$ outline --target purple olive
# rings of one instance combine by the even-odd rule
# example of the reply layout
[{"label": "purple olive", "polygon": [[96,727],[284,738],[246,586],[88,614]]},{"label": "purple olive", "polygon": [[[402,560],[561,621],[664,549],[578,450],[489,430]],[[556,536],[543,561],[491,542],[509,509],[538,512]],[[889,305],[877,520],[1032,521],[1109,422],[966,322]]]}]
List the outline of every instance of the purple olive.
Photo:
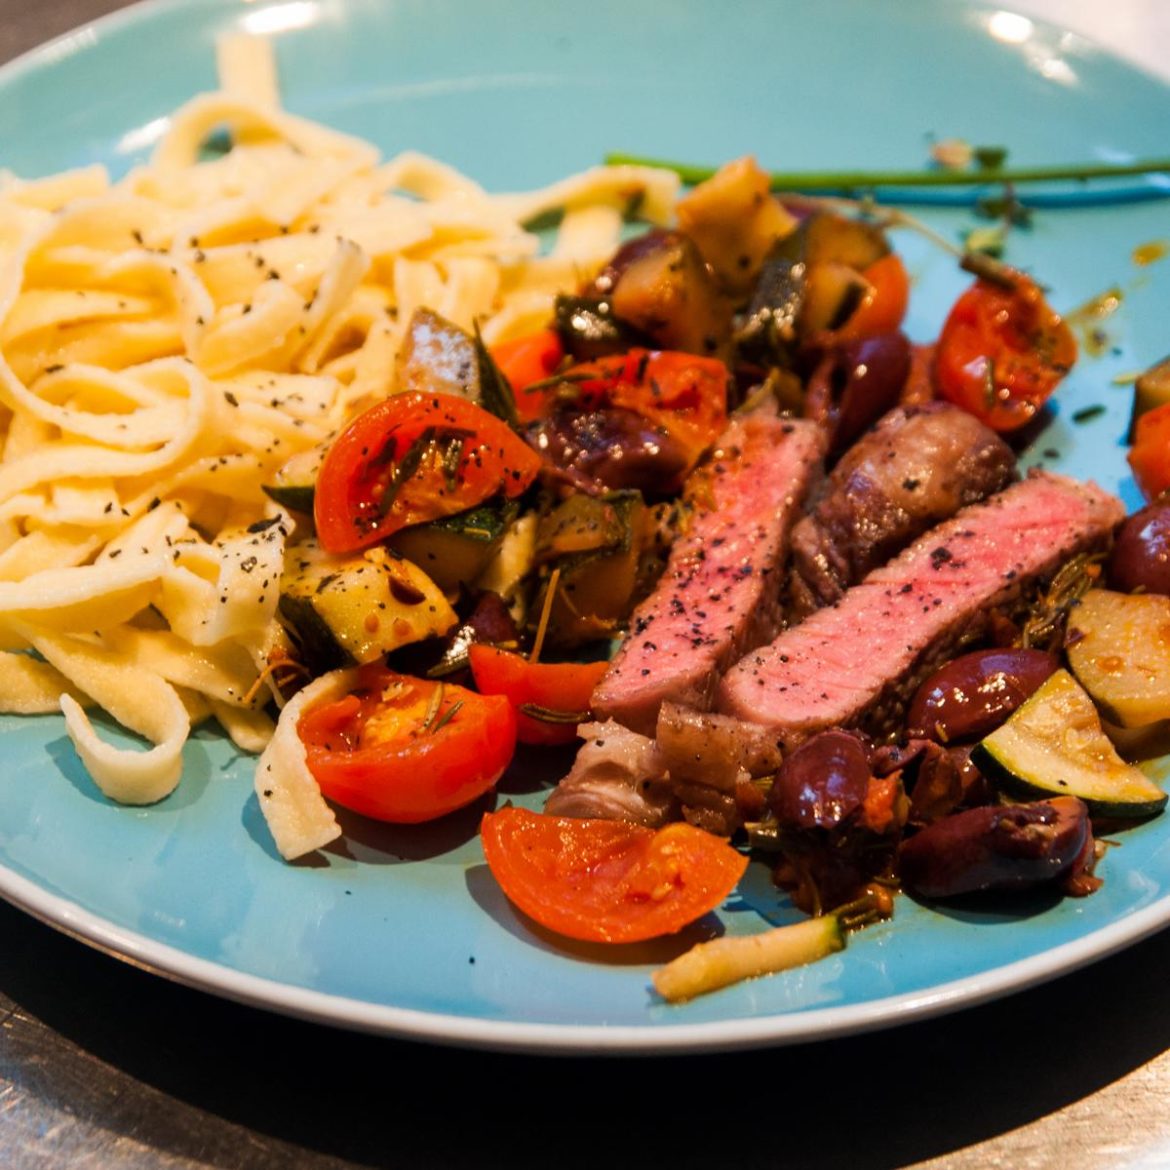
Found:
[{"label": "purple olive", "polygon": [[837,827],[861,806],[867,793],[871,777],[868,751],[857,736],[844,731],[833,730],[820,733],[807,741],[785,758],[773,782],[769,797],[770,806],[782,826],[804,829]]},{"label": "purple olive", "polygon": [[1062,878],[1082,859],[1090,832],[1087,807],[1075,797],[1062,797],[1022,805],[978,807],[938,820],[902,844],[898,856],[898,869],[904,889],[927,898],[946,898],[977,891],[1025,888]]},{"label": "purple olive", "polygon": [[1141,591],[1166,595],[1170,593],[1170,501],[1155,501],[1127,518],[1118,531],[1108,566],[1109,581],[1114,588],[1126,592]]},{"label": "purple olive", "polygon": [[840,455],[875,422],[897,404],[911,368],[911,352],[909,340],[900,331],[830,343],[822,352],[808,383],[805,414],[826,424],[830,431],[830,459]]},{"label": "purple olive", "polygon": [[653,495],[672,494],[681,488],[682,478],[689,464],[689,456],[678,441],[634,412],[620,408],[608,408],[584,412],[568,409],[559,410],[533,427],[528,434],[528,441],[542,456],[552,473],[581,490],[592,493],[609,490],[638,489]]},{"label": "purple olive", "polygon": [[981,738],[1000,725],[1058,669],[1059,663],[1054,655],[1034,649],[997,648],[971,652],[949,662],[927,678],[914,695],[907,714],[908,733],[913,738],[927,738],[943,743]]}]

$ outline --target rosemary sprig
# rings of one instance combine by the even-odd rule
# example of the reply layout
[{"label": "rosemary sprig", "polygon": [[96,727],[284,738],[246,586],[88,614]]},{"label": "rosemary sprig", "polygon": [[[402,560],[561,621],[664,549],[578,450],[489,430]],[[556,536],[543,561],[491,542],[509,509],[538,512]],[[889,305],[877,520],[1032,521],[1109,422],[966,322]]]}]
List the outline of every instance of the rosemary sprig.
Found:
[{"label": "rosemary sprig", "polygon": [[519,712],[540,722],[558,725],[576,725],[589,719],[589,711],[567,711],[557,710],[532,703],[522,703],[518,708]]},{"label": "rosemary sprig", "polygon": [[[976,171],[930,170],[882,170],[772,172],[769,177],[772,189],[778,191],[832,191],[847,192],[880,188],[949,188],[965,186],[980,187],[995,184],[1026,184],[1070,180],[1084,182],[1091,180],[1170,173],[1170,158],[1154,158],[1125,163],[1078,163],[1028,167],[987,167]],[[616,152],[606,154],[605,162],[610,165],[640,165],[672,170],[687,184],[697,184],[713,176],[719,168]]]}]

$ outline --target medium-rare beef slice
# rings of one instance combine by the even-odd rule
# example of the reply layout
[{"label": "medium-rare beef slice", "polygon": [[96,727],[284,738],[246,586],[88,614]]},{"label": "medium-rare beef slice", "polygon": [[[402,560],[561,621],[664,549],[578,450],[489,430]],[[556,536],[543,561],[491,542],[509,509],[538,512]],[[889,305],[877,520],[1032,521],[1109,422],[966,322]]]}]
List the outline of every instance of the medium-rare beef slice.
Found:
[{"label": "medium-rare beef slice", "polygon": [[868,572],[892,558],[921,534],[968,506],[999,492],[1016,478],[1015,456],[1003,440],[971,414],[947,403],[936,402],[897,408],[887,414],[844,455],[831,472],[814,508],[793,527],[790,614],[802,615],[837,601],[848,587],[861,581]]},{"label": "medium-rare beef slice", "polygon": [[780,591],[791,528],[811,485],[819,475],[824,442],[821,430],[812,422],[777,419],[774,415],[757,412],[732,421],[703,472],[706,478],[689,531],[674,543],[666,568],[654,591],[635,611],[628,636],[592,696],[592,710],[599,719],[611,718],[647,736],[653,736],[661,703],[670,699],[698,709],[709,709],[719,674],[749,649],[767,642],[781,626]]},{"label": "medium-rare beef slice", "polygon": [[984,633],[994,614],[1018,599],[1023,589],[1049,579],[1073,554],[1105,545],[1125,511],[1121,502],[1095,485],[1044,472],[1036,472],[988,501],[970,507],[923,536],[898,557],[847,591],[836,605],[815,611],[805,621],[784,631],[766,647],[749,654],[728,671],[719,688],[716,709],[767,726],[789,747],[823,728],[862,726],[879,732],[924,675],[957,646]]}]

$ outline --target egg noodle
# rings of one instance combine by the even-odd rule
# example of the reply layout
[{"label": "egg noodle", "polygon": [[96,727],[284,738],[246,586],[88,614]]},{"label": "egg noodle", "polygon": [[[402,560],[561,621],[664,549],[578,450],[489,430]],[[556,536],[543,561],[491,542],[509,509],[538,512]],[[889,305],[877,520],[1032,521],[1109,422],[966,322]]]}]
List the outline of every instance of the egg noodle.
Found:
[{"label": "egg noodle", "polygon": [[[425,306],[494,343],[548,322],[555,292],[573,288],[614,252],[625,207],[637,198],[641,217],[662,223],[672,215],[677,182],[668,172],[635,167],[597,168],[530,194],[493,195],[451,168],[411,151],[382,162],[375,146],[282,111],[267,42],[237,36],[220,45],[220,91],[195,98],[174,115],[150,162],[113,183],[99,166],[28,182],[0,172],[0,711],[27,714],[61,710],[77,753],[103,793],[132,805],[158,801],[179,783],[183,745],[193,725],[213,717],[247,753],[269,748],[260,770],[304,772],[295,735],[273,738],[266,664],[273,640],[284,545],[294,523],[261,489],[290,457],[321,443],[365,405],[395,391],[395,358],[414,309]],[[266,813],[286,857],[314,848],[337,833],[319,795],[307,792]],[[86,711],[95,707],[150,743],[148,751],[100,738]],[[550,211],[563,213],[554,242],[547,250],[525,225]],[[208,150],[227,133],[231,150]],[[293,706],[313,699],[316,683]]]}]

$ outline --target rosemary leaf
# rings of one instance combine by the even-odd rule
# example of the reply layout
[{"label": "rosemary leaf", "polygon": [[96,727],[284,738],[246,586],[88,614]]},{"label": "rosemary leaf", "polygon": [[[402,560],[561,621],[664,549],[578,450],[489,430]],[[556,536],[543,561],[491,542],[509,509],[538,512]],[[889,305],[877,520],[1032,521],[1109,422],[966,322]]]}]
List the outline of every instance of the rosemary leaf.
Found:
[{"label": "rosemary leaf", "polygon": [[512,387],[492,356],[482,337],[477,322],[475,326],[474,339],[480,390],[480,405],[486,410],[500,418],[514,429],[519,429],[519,419]]},{"label": "rosemary leaf", "polygon": [[589,711],[560,711],[538,705],[534,703],[525,703],[519,705],[518,709],[520,713],[541,722],[560,725],[575,725],[585,721],[589,718]]}]

